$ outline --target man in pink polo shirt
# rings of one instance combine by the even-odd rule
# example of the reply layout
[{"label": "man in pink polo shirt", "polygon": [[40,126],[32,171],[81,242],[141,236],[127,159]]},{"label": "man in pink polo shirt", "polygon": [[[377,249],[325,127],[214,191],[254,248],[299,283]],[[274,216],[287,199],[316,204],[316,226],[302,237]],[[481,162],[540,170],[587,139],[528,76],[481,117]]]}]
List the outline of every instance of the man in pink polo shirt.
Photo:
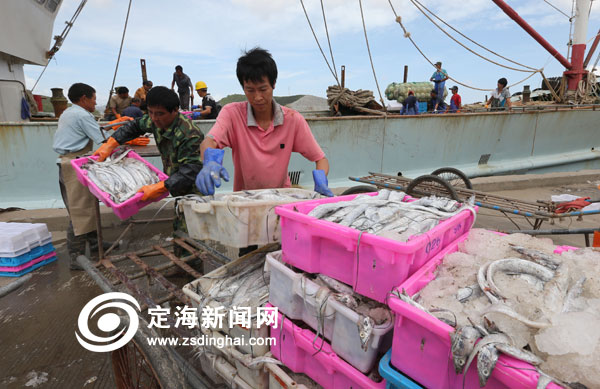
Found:
[{"label": "man in pink polo shirt", "polygon": [[247,98],[247,102],[230,103],[223,107],[214,125],[199,148],[205,165],[196,178],[196,185],[203,195],[214,195],[215,188],[221,185],[221,178],[228,182],[230,176],[222,165],[224,147],[231,147],[235,172],[234,181],[234,191],[286,187],[291,187],[287,169],[292,152],[297,152],[317,164],[313,174],[315,185],[315,191],[327,196],[334,196],[328,187],[327,176],[330,167],[324,153],[314,138],[306,120],[296,111],[279,105],[273,99],[273,92],[277,76],[277,67],[269,52],[259,48],[254,48],[238,59],[237,76]]}]

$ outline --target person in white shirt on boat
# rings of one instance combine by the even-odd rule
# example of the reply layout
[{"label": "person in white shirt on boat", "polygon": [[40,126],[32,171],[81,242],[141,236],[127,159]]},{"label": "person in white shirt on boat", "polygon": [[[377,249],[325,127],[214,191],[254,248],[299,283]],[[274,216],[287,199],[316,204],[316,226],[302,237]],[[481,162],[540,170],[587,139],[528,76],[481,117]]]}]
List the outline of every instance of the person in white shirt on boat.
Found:
[{"label": "person in white shirt on boat", "polygon": [[507,86],[507,78],[500,78],[497,83],[498,87],[493,91],[490,98],[486,104],[486,108],[490,107],[494,110],[503,110],[512,108],[510,97],[511,97],[509,90]]}]

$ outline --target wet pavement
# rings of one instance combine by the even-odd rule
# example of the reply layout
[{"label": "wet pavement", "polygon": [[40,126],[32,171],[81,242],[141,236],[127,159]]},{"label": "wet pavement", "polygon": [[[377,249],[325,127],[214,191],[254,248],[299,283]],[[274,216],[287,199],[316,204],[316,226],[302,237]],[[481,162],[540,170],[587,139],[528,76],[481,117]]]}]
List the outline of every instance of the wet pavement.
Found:
[{"label": "wet pavement", "polygon": [[[31,280],[17,290],[0,299],[0,388],[38,387],[43,388],[115,388],[110,354],[89,352],[78,343],[75,337],[77,318],[81,309],[88,301],[103,292],[85,272],[69,270],[61,223],[52,223],[58,257],[58,261],[34,271]],[[597,183],[586,182],[562,187],[547,187],[495,192],[496,194],[528,200],[547,199],[553,194],[567,193],[585,196],[600,197],[600,192],[596,187]],[[159,223],[151,226],[137,226],[132,233],[138,243],[130,243],[127,248],[129,252],[155,239],[170,235],[170,223]],[[481,209],[475,227],[499,230],[515,229],[511,221],[497,211]],[[545,223],[541,228],[574,228],[599,227],[600,216],[586,216],[581,222],[572,217],[557,221],[555,225]],[[550,236],[556,244],[583,246],[584,242],[582,235]],[[114,238],[124,227],[119,225],[109,227],[104,231],[108,238]],[[512,217],[523,228],[531,228],[522,217]],[[9,278],[0,278],[0,287],[14,280]]]}]

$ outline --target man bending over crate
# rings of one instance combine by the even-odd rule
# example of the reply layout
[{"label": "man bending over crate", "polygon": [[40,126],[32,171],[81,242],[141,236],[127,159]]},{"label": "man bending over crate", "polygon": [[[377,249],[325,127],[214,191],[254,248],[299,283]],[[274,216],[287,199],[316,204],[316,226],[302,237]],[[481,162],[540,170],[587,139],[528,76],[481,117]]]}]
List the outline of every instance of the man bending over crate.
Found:
[{"label": "man bending over crate", "polygon": [[[105,160],[117,146],[149,132],[154,134],[155,141],[162,158],[164,172],[169,175],[168,179],[155,184],[143,186],[139,191],[144,193],[142,200],[155,200],[168,191],[173,197],[194,193],[194,180],[202,168],[199,149],[204,136],[200,129],[179,112],[179,98],[175,92],[163,86],[156,86],[149,91],[146,98],[148,113],[142,117],[123,125],[99,148],[92,154],[99,156],[100,161]],[[187,231],[183,215],[175,217],[173,229]]]}]

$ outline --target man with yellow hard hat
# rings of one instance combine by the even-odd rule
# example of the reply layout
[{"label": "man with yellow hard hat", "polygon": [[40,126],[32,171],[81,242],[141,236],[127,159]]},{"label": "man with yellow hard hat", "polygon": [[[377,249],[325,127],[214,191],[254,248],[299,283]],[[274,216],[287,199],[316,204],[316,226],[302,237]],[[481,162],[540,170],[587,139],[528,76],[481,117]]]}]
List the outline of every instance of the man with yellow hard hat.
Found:
[{"label": "man with yellow hard hat", "polygon": [[198,94],[202,99],[202,103],[203,104],[191,107],[195,110],[197,109],[200,110],[193,115],[193,119],[216,119],[217,116],[220,110],[220,106],[214,99],[207,91],[207,87],[206,83],[202,81],[198,81],[195,85],[195,89]]}]

